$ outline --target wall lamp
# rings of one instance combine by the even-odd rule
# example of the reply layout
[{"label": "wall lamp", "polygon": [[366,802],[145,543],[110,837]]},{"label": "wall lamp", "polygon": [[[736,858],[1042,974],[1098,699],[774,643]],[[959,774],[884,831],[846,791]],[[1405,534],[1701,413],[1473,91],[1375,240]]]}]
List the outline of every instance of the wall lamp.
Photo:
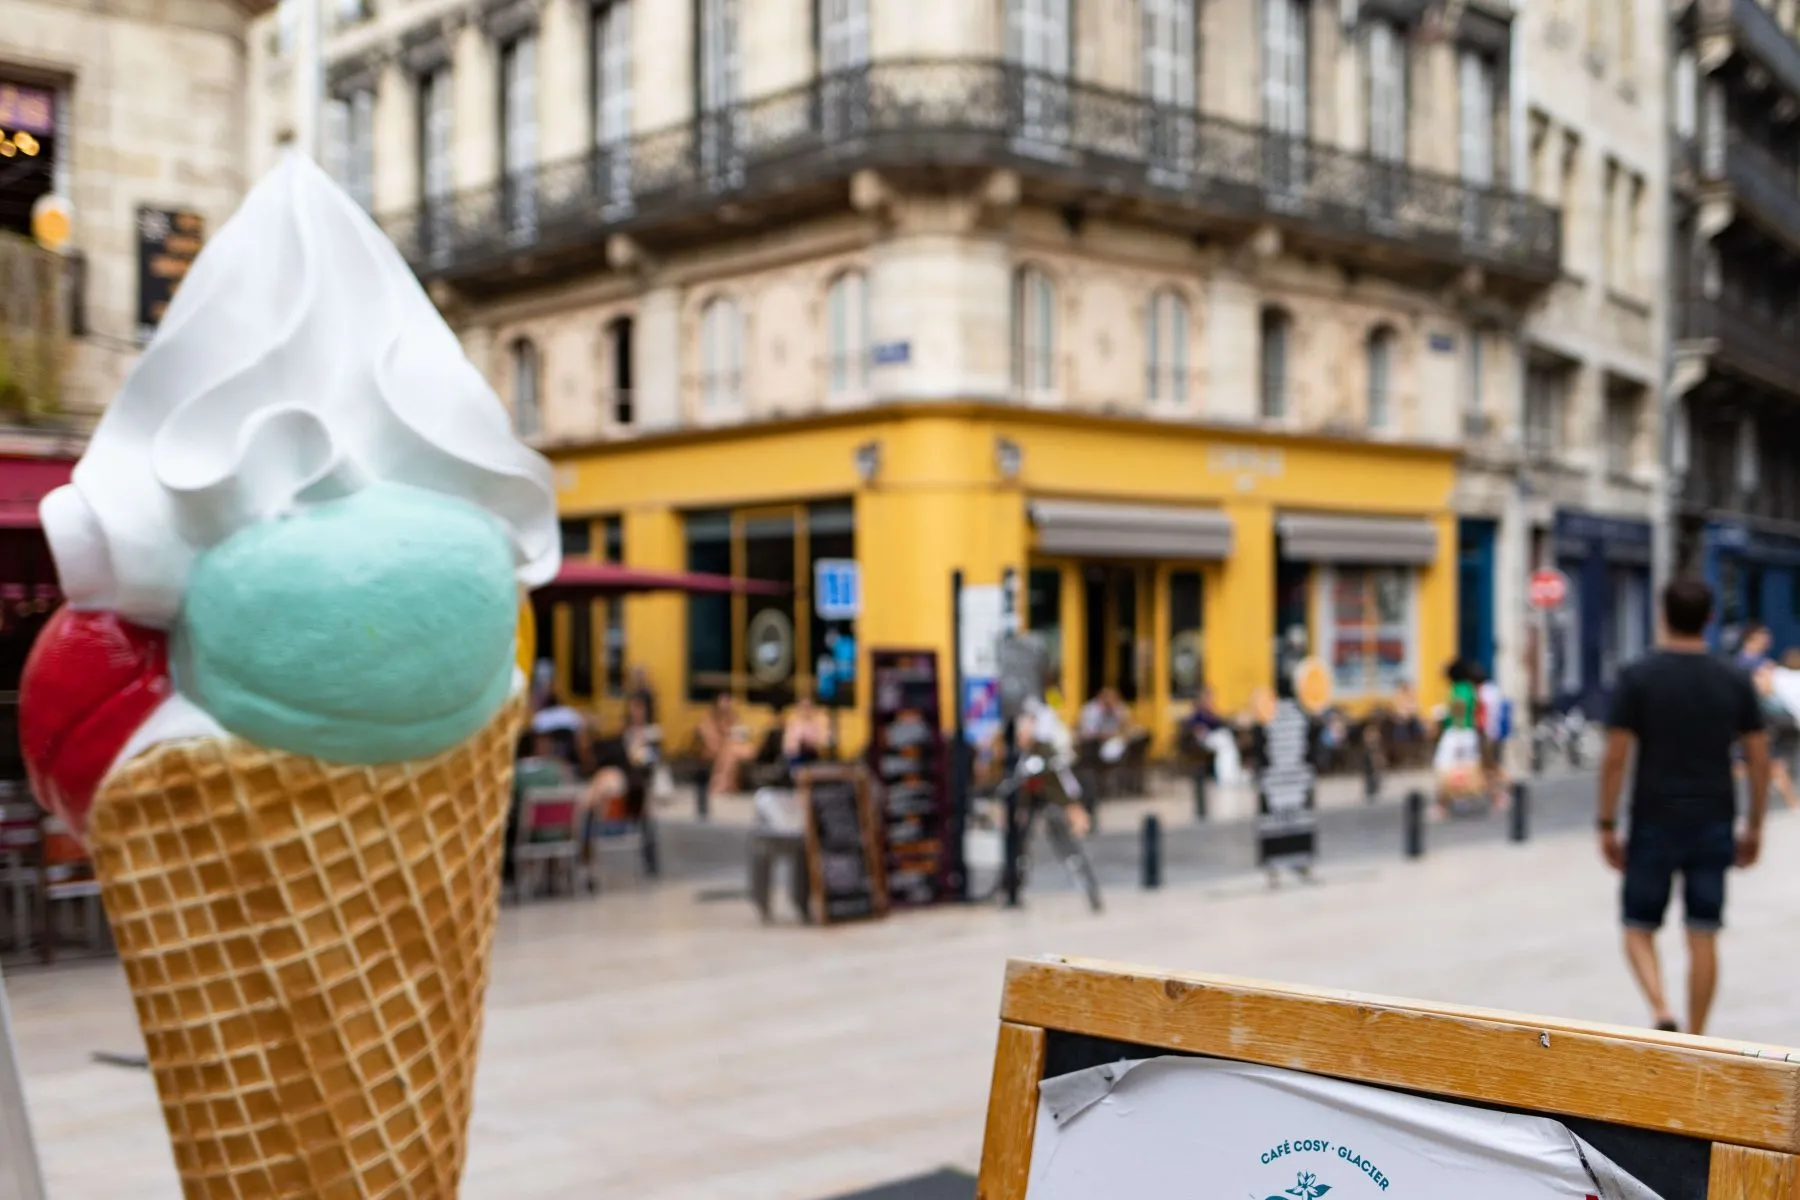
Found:
[{"label": "wall lamp", "polygon": [[997,469],[1002,479],[1008,481],[1016,480],[1022,471],[1023,453],[1022,448],[1016,443],[1006,437],[997,437],[995,441],[995,460]]},{"label": "wall lamp", "polygon": [[879,473],[881,464],[881,448],[879,442],[871,441],[856,447],[853,457],[856,473],[864,484],[872,484]]}]

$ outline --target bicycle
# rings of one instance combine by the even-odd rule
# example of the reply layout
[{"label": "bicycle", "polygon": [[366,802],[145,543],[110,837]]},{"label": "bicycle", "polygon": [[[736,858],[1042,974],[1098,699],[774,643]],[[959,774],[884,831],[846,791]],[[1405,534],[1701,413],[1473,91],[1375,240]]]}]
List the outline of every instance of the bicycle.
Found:
[{"label": "bicycle", "polygon": [[1041,816],[1045,836],[1053,852],[1085,895],[1092,912],[1102,912],[1102,897],[1096,873],[1070,823],[1065,804],[1052,800],[1049,795],[1054,768],[1040,755],[1033,754],[1022,757],[1016,770],[997,788],[988,805],[999,813],[971,814],[971,822],[998,832],[1002,838],[1001,869],[986,889],[971,889],[971,900],[981,902],[992,901],[1004,891],[1005,821],[1009,798],[1019,825],[1016,869],[1021,892],[1029,877],[1032,840]]}]

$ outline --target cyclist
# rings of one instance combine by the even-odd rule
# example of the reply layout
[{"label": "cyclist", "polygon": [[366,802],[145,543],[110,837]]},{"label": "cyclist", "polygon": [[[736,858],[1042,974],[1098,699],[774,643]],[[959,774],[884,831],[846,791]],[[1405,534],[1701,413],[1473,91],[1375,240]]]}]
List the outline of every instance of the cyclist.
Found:
[{"label": "cyclist", "polygon": [[1081,803],[1083,791],[1071,767],[1075,757],[1073,737],[1057,713],[1038,696],[1026,700],[1015,723],[1015,742],[1022,755],[1037,755],[1046,765],[1045,776],[1050,800],[1062,807],[1076,836],[1085,836],[1089,828],[1088,814]]}]

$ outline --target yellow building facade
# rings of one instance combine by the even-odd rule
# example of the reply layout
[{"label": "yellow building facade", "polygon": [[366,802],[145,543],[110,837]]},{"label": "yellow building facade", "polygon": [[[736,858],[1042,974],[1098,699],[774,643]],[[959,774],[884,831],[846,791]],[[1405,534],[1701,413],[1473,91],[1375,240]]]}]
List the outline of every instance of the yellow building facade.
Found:
[{"label": "yellow building facade", "polygon": [[[863,607],[855,625],[859,685],[867,680],[870,649],[933,649],[940,655],[946,712],[952,712],[952,572],[973,585],[1000,583],[1010,570],[1020,581],[1020,622],[1044,645],[1070,716],[1101,686],[1115,687],[1165,748],[1203,683],[1223,712],[1234,712],[1276,681],[1278,640],[1327,662],[1338,702],[1356,710],[1412,686],[1425,706],[1442,698],[1442,669],[1456,650],[1455,451],[1436,447],[1072,414],[1010,405],[903,404],[758,428],[687,432],[553,450],[566,541],[637,567],[724,573],[788,587],[785,596],[700,597],[656,594],[597,604],[586,614],[562,606],[547,624],[562,690],[591,691],[604,721],[617,713],[628,667],[644,668],[659,697],[671,746],[686,741],[711,695],[726,689],[762,713],[812,689],[825,626],[812,617],[812,561],[852,555],[860,565]],[[860,685],[841,722],[844,747],[860,748],[866,735],[869,691]]]}]

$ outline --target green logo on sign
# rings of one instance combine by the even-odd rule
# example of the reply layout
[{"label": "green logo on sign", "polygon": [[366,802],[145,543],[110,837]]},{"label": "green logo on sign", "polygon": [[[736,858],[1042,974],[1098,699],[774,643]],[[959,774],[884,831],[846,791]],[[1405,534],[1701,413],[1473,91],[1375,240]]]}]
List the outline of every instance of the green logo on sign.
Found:
[{"label": "green logo on sign", "polygon": [[1270,1196],[1266,1200],[1286,1200],[1286,1197],[1292,1197],[1296,1200],[1319,1200],[1332,1190],[1330,1185],[1319,1183],[1315,1174],[1301,1171],[1298,1175],[1296,1186],[1286,1190],[1285,1195]]}]

